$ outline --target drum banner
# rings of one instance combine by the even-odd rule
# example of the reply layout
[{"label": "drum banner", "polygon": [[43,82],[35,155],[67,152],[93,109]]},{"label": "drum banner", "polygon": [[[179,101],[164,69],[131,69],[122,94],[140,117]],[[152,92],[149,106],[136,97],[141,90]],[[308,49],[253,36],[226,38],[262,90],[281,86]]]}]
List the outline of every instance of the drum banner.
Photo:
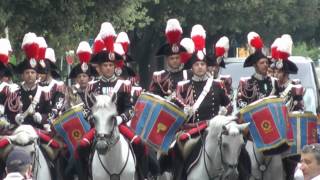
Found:
[{"label": "drum banner", "polygon": [[143,93],[139,98],[135,106],[135,112],[134,116],[131,121],[131,127],[135,132],[138,135],[142,138],[142,140],[157,151],[159,151],[163,153],[167,153],[171,144],[175,138],[175,135],[177,131],[186,120],[186,115],[178,107],[171,103],[157,96],[153,95],[148,95],[147,93]]},{"label": "drum banner", "polygon": [[312,113],[313,112],[293,112],[289,114],[289,121],[291,124],[292,129],[290,130],[293,132],[294,136],[294,145],[293,143],[290,149],[290,155],[295,155],[300,153],[304,145],[310,144],[317,143],[317,116]]},{"label": "drum banner", "polygon": [[54,120],[53,125],[53,126],[55,130],[64,140],[64,141],[67,145],[69,151],[72,156],[77,157],[76,149],[79,141],[80,141],[83,135],[90,130],[90,125],[85,119],[83,115],[82,108],[81,106],[77,106],[67,111],[56,119]]},{"label": "drum banner", "polygon": [[244,108],[240,110],[241,119],[242,119],[246,122],[250,122],[249,129],[252,138],[256,146],[259,151],[271,150],[281,146],[284,144],[288,144],[288,137],[290,140],[293,135],[287,129],[289,128],[288,117],[287,109],[282,99],[278,98],[266,98],[257,101]]}]

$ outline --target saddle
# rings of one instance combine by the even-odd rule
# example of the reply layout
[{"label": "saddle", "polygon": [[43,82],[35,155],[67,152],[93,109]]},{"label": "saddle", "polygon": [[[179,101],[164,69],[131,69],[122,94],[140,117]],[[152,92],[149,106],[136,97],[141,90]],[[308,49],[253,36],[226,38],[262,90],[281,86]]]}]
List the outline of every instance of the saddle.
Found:
[{"label": "saddle", "polygon": [[207,122],[205,121],[203,121],[198,123],[192,124],[186,124],[183,128],[184,130],[177,133],[177,144],[182,156],[184,160],[187,160],[189,157],[191,153],[200,140],[200,138],[203,133],[208,126]]}]

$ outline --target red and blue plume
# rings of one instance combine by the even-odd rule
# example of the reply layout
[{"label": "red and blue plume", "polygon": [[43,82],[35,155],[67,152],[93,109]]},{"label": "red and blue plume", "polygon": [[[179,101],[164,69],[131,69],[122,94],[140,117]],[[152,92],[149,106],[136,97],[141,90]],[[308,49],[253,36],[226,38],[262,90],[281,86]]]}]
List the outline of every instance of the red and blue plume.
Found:
[{"label": "red and blue plume", "polygon": [[193,40],[195,47],[195,51],[205,51],[205,45],[206,33],[202,25],[197,24],[192,27],[191,34],[191,39]]},{"label": "red and blue plume", "polygon": [[129,45],[130,45],[130,41],[128,36],[126,32],[120,32],[117,37],[115,42],[118,43],[120,43],[121,44],[123,49],[125,52],[126,53],[128,53]]},{"label": "red and blue plume", "polygon": [[167,42],[172,45],[174,44],[178,44],[180,41],[183,31],[181,26],[180,25],[179,21],[176,19],[169,19],[167,22],[166,28],[165,31]]},{"label": "red and blue plume", "polygon": [[220,38],[217,42],[215,46],[215,56],[218,57],[227,56],[227,55],[229,48],[229,39],[225,36],[224,36]]},{"label": "red and blue plume", "polygon": [[45,58],[46,48],[48,47],[46,42],[44,38],[45,37],[37,37],[37,41],[39,45],[38,56],[38,60],[44,60]]},{"label": "red and blue plume", "polygon": [[26,56],[29,60],[32,59],[37,59],[38,55],[39,47],[39,45],[37,41],[37,37],[35,33],[32,33],[30,32],[26,34],[25,35],[23,39],[22,46],[23,51],[25,52]]},{"label": "red and blue plume", "polygon": [[248,44],[253,51],[255,52],[257,50],[261,50],[263,48],[264,44],[262,39],[259,34],[258,34],[255,32],[249,32],[247,36]]},{"label": "red and blue plume", "polygon": [[108,52],[114,52],[114,40],[116,36],[116,35],[115,31],[111,23],[107,22],[103,22],[101,26],[100,33],[99,33],[104,43],[105,47]]},{"label": "red and blue plume", "polygon": [[76,52],[78,57],[81,64],[85,63],[88,64],[90,60],[92,52],[92,51],[88,42],[84,41],[81,41],[79,45]]},{"label": "red and blue plume", "polygon": [[100,52],[104,49],[105,49],[105,45],[104,42],[101,37],[100,34],[98,34],[94,41],[93,46],[93,53],[96,54]]}]

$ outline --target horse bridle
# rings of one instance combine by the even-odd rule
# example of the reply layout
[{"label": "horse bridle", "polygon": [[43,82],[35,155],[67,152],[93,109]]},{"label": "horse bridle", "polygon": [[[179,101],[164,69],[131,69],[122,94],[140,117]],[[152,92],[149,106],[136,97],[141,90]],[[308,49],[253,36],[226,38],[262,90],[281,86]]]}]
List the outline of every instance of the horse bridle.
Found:
[{"label": "horse bridle", "polygon": [[[110,149],[120,140],[120,135],[116,136],[115,130],[116,124],[115,118],[112,129],[110,134],[105,134],[102,136],[98,136],[98,140],[94,140],[97,142],[100,139],[106,139],[107,144],[107,148]],[[120,179],[120,177],[122,173],[127,165],[129,159],[130,147],[128,147],[128,150],[126,160],[123,167],[122,168],[119,173],[114,173],[112,174],[103,163],[99,154],[100,153],[97,153],[99,161],[102,167],[108,175],[109,175],[110,179]],[[106,153],[110,152],[108,151],[108,149]],[[116,117],[112,117],[114,118]],[[108,140],[109,138],[109,142]]]},{"label": "horse bridle", "polygon": [[[107,148],[109,149],[111,148],[119,141],[120,137],[119,135],[117,136],[115,132],[116,126],[116,122],[114,119],[114,121],[111,132],[110,134],[97,134],[97,136],[95,140],[95,144],[96,143],[100,140],[104,140],[104,138],[107,144]],[[113,119],[116,117],[112,117]]]},{"label": "horse bridle", "polygon": [[222,168],[218,169],[217,169],[219,173],[215,176],[211,177],[209,173],[209,171],[206,163],[206,159],[205,157],[207,156],[211,163],[213,162],[211,158],[207,152],[206,153],[205,146],[205,142],[207,141],[203,141],[204,143],[203,152],[204,150],[204,162],[205,168],[207,175],[208,176],[210,180],[216,179],[217,178],[222,179],[222,175],[224,170],[224,167],[227,167],[233,169],[237,168],[238,164],[238,160],[235,164],[230,164],[224,161],[223,155],[222,152],[222,138],[223,132],[221,132],[219,136],[218,142],[220,153],[220,157],[222,165]]}]

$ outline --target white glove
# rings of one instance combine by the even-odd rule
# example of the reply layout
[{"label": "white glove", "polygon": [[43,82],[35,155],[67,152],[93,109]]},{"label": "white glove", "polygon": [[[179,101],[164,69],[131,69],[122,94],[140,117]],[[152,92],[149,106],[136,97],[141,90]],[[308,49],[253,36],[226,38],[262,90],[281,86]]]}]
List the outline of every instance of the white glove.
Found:
[{"label": "white glove", "polygon": [[41,124],[42,118],[41,114],[39,112],[35,112],[37,113],[34,113],[33,118],[34,122],[35,122],[39,124]]},{"label": "white glove", "polygon": [[51,132],[51,128],[50,124],[44,124],[43,126],[45,130],[45,131],[50,132]]},{"label": "white glove", "polygon": [[185,106],[184,109],[184,113],[188,116],[186,117],[191,117],[194,113],[192,107],[188,106]]},{"label": "white glove", "polygon": [[116,116],[117,127],[118,126],[123,122],[123,120],[121,116],[120,116]]},{"label": "white glove", "polygon": [[24,122],[24,118],[22,114],[20,113],[18,113],[15,117],[15,122],[19,125],[23,123]]},{"label": "white glove", "polygon": [[31,115],[35,113],[34,109],[35,109],[33,104],[31,104],[26,111],[27,113],[27,114]]}]

